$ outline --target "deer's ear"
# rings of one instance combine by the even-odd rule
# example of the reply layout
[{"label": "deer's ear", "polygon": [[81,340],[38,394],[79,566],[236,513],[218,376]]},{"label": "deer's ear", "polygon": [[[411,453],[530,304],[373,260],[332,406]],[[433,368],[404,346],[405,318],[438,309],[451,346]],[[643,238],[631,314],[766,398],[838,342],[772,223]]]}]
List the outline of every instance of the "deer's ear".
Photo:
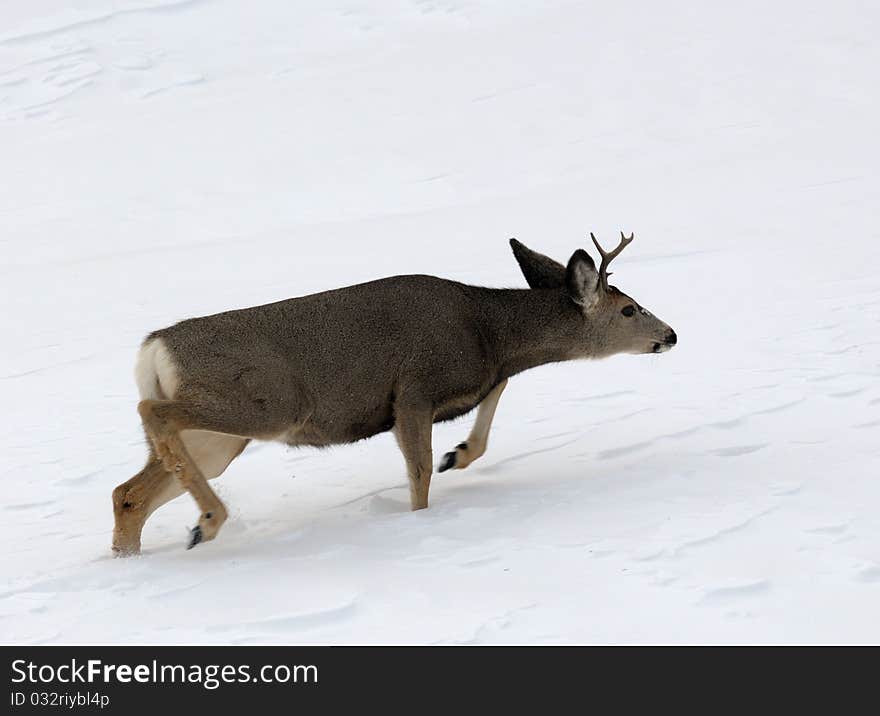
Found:
[{"label": "deer's ear", "polygon": [[571,257],[568,263],[565,274],[565,287],[568,294],[574,302],[579,304],[586,309],[592,308],[599,301],[599,275],[594,262],[587,252],[579,248]]},{"label": "deer's ear", "polygon": [[533,251],[517,240],[512,238],[510,244],[515,257],[528,284],[532,288],[562,288],[565,283],[566,270],[563,265],[544,255]]}]

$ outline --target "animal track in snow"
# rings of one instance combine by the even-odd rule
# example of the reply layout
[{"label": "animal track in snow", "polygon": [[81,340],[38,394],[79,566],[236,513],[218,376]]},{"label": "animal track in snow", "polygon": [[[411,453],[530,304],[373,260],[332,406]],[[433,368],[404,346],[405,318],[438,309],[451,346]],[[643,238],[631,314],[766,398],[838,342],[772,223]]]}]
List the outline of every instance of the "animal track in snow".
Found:
[{"label": "animal track in snow", "polygon": [[367,510],[370,514],[377,515],[381,515],[396,514],[406,512],[409,508],[408,503],[377,494],[372,496],[367,504]]}]

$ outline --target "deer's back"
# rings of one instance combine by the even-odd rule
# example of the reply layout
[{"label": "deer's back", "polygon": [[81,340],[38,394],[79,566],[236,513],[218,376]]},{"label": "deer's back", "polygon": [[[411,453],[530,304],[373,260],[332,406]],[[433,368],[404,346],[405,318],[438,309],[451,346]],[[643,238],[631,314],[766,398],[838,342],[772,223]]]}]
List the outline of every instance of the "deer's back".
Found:
[{"label": "deer's back", "polygon": [[429,276],[399,276],[279,302],[187,320],[148,336],[162,339],[179,373],[179,388],[174,398],[223,402],[233,409],[253,412],[254,418],[284,427],[288,442],[318,445],[352,441],[391,429],[396,401],[428,402],[434,408],[436,420],[451,418],[473,408],[498,380],[478,300],[474,301],[473,287]]}]

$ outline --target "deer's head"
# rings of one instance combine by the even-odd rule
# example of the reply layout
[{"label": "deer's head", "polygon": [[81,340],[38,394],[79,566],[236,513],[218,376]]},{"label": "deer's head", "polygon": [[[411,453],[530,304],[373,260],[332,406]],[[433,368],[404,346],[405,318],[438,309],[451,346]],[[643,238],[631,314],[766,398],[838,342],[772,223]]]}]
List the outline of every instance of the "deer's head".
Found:
[{"label": "deer's head", "polygon": [[590,236],[602,259],[598,269],[589,254],[583,249],[576,250],[565,266],[529,249],[515,239],[511,239],[511,246],[529,285],[533,288],[562,289],[580,312],[583,319],[584,343],[584,357],[604,357],[619,353],[661,353],[669,350],[677,343],[677,337],[672,328],[651,313],[632,298],[608,283],[608,266],[634,238],[626,237],[621,231],[621,241],[614,250],[606,252],[591,232]]}]

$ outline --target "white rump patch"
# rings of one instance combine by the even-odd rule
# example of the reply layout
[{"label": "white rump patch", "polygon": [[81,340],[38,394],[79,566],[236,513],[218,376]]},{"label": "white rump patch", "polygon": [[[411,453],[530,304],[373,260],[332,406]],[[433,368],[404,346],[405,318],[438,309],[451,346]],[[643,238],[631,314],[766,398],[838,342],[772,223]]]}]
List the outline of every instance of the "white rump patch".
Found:
[{"label": "white rump patch", "polygon": [[179,378],[177,369],[166,346],[161,338],[154,338],[144,344],[138,354],[135,367],[135,378],[141,400],[173,399],[179,385]]}]

